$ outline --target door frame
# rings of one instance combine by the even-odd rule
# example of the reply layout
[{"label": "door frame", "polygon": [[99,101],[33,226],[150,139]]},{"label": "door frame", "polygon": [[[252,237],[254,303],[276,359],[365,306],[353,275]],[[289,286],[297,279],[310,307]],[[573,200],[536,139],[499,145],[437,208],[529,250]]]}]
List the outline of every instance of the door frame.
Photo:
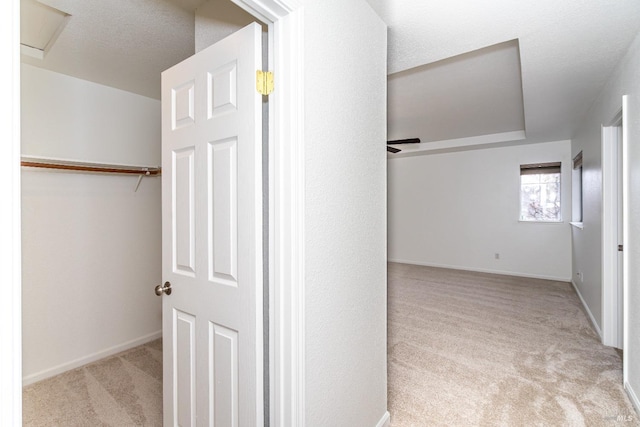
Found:
[{"label": "door frame", "polygon": [[[620,318],[625,311],[620,303],[620,299],[624,300],[624,293],[619,281],[620,273],[624,273],[626,266],[623,261],[623,272],[619,271],[617,247],[619,243],[618,228],[620,224],[626,229],[619,219],[622,213],[623,219],[627,216],[623,207],[621,213],[617,196],[623,195],[623,204],[626,197],[624,193],[626,188],[625,181],[626,168],[624,164],[626,158],[625,153],[625,143],[621,129],[624,131],[623,120],[623,109],[620,109],[609,123],[601,127],[602,147],[602,202],[603,206],[602,219],[602,341],[604,345],[620,348],[624,347],[622,333],[625,329],[624,321],[620,325]],[[619,185],[619,175],[622,171],[622,189]],[[619,156],[622,156],[622,163],[619,163]],[[623,165],[620,172],[619,165]],[[623,243],[627,240],[623,236]]]},{"label": "door frame", "polygon": [[[269,26],[269,68],[275,73],[276,91],[270,96],[269,163],[269,251],[270,314],[269,318],[270,338],[270,420],[273,426],[304,426],[304,221],[304,147],[303,12],[298,0],[231,0],[237,5]],[[9,200],[11,209],[0,209],[0,221],[3,236],[12,236],[0,242],[0,270],[4,283],[10,283],[0,301],[0,330],[3,343],[0,352],[0,425],[22,425],[21,313],[20,156],[20,59],[19,54],[20,0],[7,0],[0,3],[0,55],[9,65],[0,68],[0,74],[11,88],[10,95],[0,99],[1,122],[0,137],[9,142],[6,156],[0,156],[0,198]]]},{"label": "door frame", "polygon": [[[622,157],[623,172],[622,176],[623,194],[623,241],[626,245],[629,241],[629,220],[630,216],[629,201],[629,166],[628,159],[629,137],[628,126],[623,125],[629,123],[628,110],[628,95],[623,95],[622,100],[622,148],[623,152]],[[628,350],[629,338],[629,268],[630,262],[628,249],[623,251],[623,347]],[[623,386],[629,391],[628,384],[629,351],[623,351]]]},{"label": "door frame", "polygon": [[4,201],[8,201],[8,208],[0,209],[0,228],[3,239],[0,239],[0,276],[3,283],[7,284],[0,300],[0,335],[2,343],[0,349],[0,424],[9,426],[22,425],[22,397],[21,280],[20,159],[20,67],[19,46],[20,24],[20,0],[8,0],[0,3],[0,56],[6,65],[0,66],[0,76],[9,86],[8,96],[0,97],[0,139],[6,142],[7,151],[0,158],[0,198]]},{"label": "door frame", "polygon": [[[602,171],[603,189],[602,248],[603,265],[602,278],[602,340],[603,344],[616,347],[626,348],[628,344],[628,274],[629,264],[628,251],[623,250],[622,289],[613,289],[618,281],[618,272],[617,251],[618,237],[617,228],[619,221],[617,194],[621,192],[623,199],[622,210],[623,244],[629,241],[628,236],[629,207],[628,202],[629,175],[628,168],[628,131],[624,123],[628,123],[628,95],[622,96],[621,107],[607,126],[602,126]],[[622,159],[622,189],[618,188],[617,179],[619,171],[618,166],[619,150],[621,150]],[[628,372],[628,357],[627,352],[623,352],[623,380],[626,384]],[[622,310],[622,335],[619,330],[619,310]],[[622,293],[622,306],[620,306],[618,297]],[[617,131],[621,125],[622,132]]]},{"label": "door frame", "polygon": [[269,69],[274,72],[275,90],[269,97],[269,142],[268,146],[269,180],[269,256],[267,261],[269,272],[269,332],[270,424],[276,426],[304,426],[305,406],[304,388],[305,375],[304,335],[305,331],[304,312],[304,133],[304,71],[303,10],[298,0],[230,0],[250,14],[268,25],[269,49]]}]

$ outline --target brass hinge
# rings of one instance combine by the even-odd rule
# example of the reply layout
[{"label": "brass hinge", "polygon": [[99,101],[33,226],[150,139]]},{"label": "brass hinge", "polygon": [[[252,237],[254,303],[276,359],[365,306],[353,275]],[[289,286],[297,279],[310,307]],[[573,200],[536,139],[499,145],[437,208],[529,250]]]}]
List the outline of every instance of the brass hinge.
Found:
[{"label": "brass hinge", "polygon": [[274,88],[274,77],[272,72],[266,71],[256,70],[256,88],[258,92],[262,95],[268,95],[273,92]]}]

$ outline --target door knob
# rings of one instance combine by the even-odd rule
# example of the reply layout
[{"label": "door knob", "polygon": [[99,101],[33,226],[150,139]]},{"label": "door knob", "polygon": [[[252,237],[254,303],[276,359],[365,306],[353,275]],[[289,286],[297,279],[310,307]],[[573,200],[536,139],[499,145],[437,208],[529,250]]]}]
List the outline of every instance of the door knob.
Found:
[{"label": "door knob", "polygon": [[164,293],[168,295],[170,295],[172,291],[170,282],[166,281],[164,285],[157,285],[155,288],[155,295],[160,296]]}]

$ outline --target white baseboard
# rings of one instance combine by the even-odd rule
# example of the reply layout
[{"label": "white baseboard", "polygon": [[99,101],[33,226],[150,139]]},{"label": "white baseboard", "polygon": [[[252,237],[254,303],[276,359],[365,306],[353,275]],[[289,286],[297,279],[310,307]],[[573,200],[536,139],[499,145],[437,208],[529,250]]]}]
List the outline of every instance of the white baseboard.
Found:
[{"label": "white baseboard", "polygon": [[457,270],[485,273],[511,276],[529,278],[566,282],[570,282],[572,277],[561,277],[532,274],[509,271],[497,270],[451,265],[432,263],[398,259],[388,259],[388,262],[417,265],[430,267],[443,268]]},{"label": "white baseboard", "polygon": [[640,414],[640,400],[638,399],[638,395],[636,394],[634,390],[628,382],[624,382],[624,387],[635,409],[637,414]]},{"label": "white baseboard", "polygon": [[390,413],[387,411],[376,425],[376,427],[389,427],[390,425]]},{"label": "white baseboard", "polygon": [[144,336],[88,355],[33,374],[23,377],[23,387],[68,371],[121,352],[156,339],[162,337],[162,330]]},{"label": "white baseboard", "polygon": [[595,319],[589,307],[580,292],[578,287],[575,282],[571,279],[571,283],[579,298],[591,322],[601,341],[603,336],[602,332]]}]

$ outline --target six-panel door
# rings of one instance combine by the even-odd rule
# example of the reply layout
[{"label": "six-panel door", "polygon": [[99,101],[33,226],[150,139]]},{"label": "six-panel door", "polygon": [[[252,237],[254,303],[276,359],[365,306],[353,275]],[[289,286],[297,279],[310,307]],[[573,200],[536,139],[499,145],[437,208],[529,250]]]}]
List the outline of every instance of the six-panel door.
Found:
[{"label": "six-panel door", "polygon": [[255,91],[255,71],[261,68],[261,27],[252,24],[166,71],[162,74],[163,236],[163,281],[171,281],[173,293],[163,296],[164,406],[164,425],[196,426],[245,426],[261,424],[263,415],[262,268],[262,205],[261,96]]}]

